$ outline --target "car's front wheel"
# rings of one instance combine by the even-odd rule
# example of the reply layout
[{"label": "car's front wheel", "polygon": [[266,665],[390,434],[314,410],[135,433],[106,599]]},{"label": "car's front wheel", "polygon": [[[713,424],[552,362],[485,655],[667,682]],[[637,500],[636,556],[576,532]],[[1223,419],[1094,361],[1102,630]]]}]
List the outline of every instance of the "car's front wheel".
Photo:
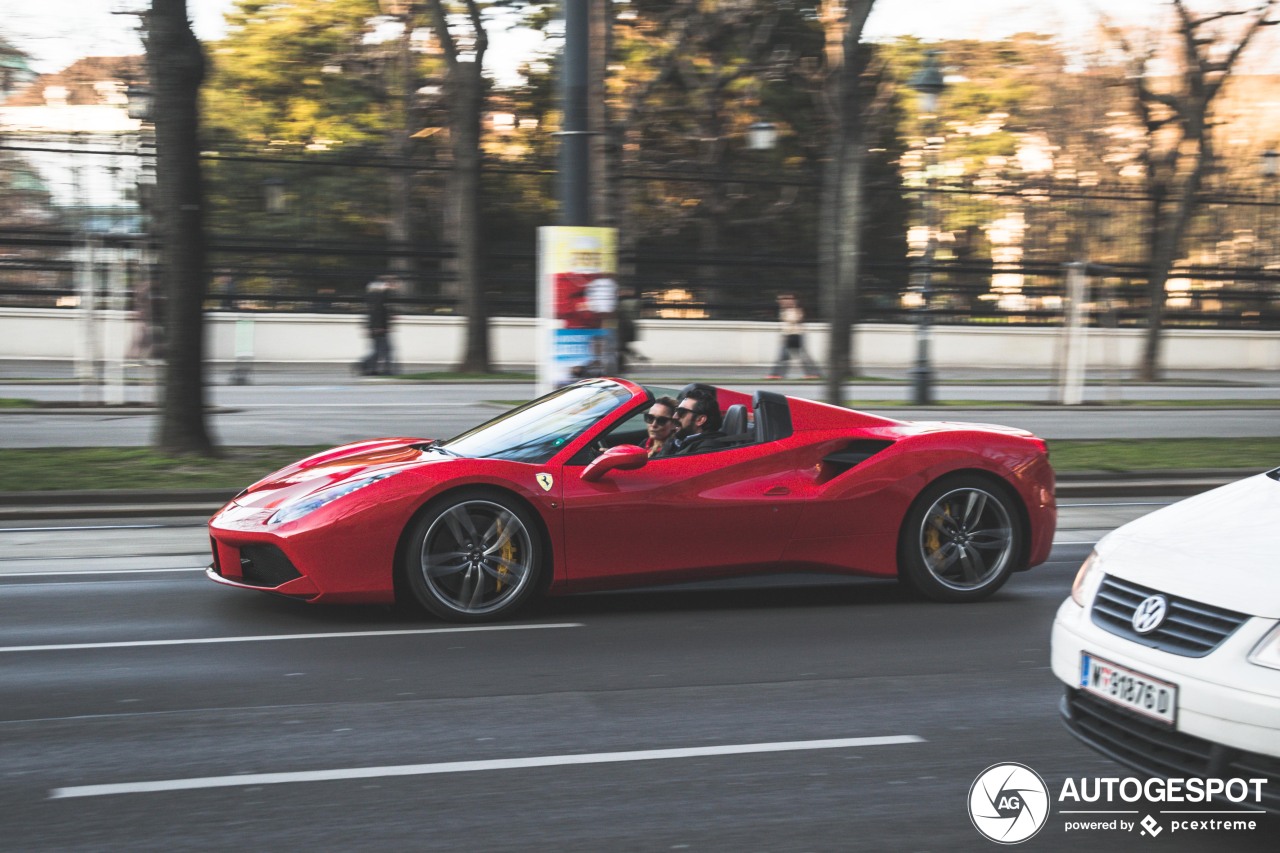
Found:
[{"label": "car's front wheel", "polygon": [[921,594],[938,601],[955,602],[976,601],[990,596],[1007,581],[1021,552],[1023,535],[1013,498],[1006,489],[981,477],[962,475],[940,480],[926,488],[912,506],[905,519],[899,551],[900,571],[904,580]]},{"label": "car's front wheel", "polygon": [[506,617],[519,608],[537,588],[543,562],[542,541],[531,512],[507,495],[487,490],[454,494],[432,504],[413,527],[405,553],[405,577],[417,601],[435,616],[455,622],[482,622]]}]

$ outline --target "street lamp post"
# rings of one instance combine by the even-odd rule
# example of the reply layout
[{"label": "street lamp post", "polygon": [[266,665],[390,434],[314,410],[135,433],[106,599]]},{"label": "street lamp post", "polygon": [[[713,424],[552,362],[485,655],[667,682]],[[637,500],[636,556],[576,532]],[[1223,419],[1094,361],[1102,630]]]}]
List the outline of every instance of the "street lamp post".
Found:
[{"label": "street lamp post", "polygon": [[563,6],[565,34],[560,77],[562,128],[556,135],[560,137],[558,192],[561,224],[567,226],[590,226],[592,218],[590,206],[589,166],[591,133],[588,120],[589,77],[588,57],[590,33],[588,0],[564,0]]},{"label": "street lamp post", "polygon": [[918,263],[917,284],[920,301],[916,311],[916,352],[914,365],[909,372],[912,389],[912,400],[914,405],[930,405],[934,402],[933,395],[934,378],[930,352],[931,324],[930,309],[932,264],[936,250],[937,215],[938,209],[933,190],[934,185],[931,167],[932,136],[937,124],[937,106],[939,98],[946,86],[938,61],[938,51],[927,51],[924,66],[910,78],[908,85],[919,94],[921,117],[926,129],[924,156],[925,185],[922,203],[927,234],[925,246]]},{"label": "street lamp post", "polygon": [[[161,334],[155,314],[153,296],[155,289],[155,223],[153,217],[157,181],[156,166],[156,145],[154,121],[154,93],[147,84],[129,82],[125,89],[127,115],[139,122],[136,140],[137,163],[134,186],[138,211],[138,246],[130,277],[133,307],[133,327],[125,330],[132,338],[125,351],[125,361],[136,359],[149,374],[154,370],[157,344]],[[157,380],[153,375],[147,378],[153,383]],[[123,403],[123,388],[118,399]]]},{"label": "street lamp post", "polygon": [[[1255,237],[1257,244],[1261,276],[1258,281],[1258,288],[1263,294],[1270,290],[1269,283],[1266,277],[1271,270],[1276,257],[1275,249],[1276,243],[1273,225],[1280,206],[1280,200],[1276,193],[1277,179],[1280,175],[1280,152],[1273,147],[1269,147],[1261,153],[1260,172],[1263,186],[1261,212],[1256,226]],[[1259,305],[1265,314],[1267,302],[1264,296]],[[1262,245],[1261,236],[1266,233],[1269,237],[1266,247]]]}]

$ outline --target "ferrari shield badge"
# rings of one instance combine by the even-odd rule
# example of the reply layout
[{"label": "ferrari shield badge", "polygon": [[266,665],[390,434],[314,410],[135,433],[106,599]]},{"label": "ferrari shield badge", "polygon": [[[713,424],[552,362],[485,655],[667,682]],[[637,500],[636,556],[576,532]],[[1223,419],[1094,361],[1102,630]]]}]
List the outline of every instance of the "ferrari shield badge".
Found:
[{"label": "ferrari shield badge", "polygon": [[553,485],[553,478],[551,474],[543,472],[536,474],[535,478],[540,487],[545,491],[550,491]]}]

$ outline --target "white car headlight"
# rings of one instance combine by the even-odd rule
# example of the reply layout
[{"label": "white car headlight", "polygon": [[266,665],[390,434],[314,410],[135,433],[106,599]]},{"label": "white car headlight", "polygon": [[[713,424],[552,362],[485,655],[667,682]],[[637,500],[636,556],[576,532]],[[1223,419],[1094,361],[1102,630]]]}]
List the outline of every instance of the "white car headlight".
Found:
[{"label": "white car headlight", "polygon": [[1071,598],[1079,607],[1085,607],[1087,602],[1091,600],[1098,588],[1105,574],[1101,567],[1101,558],[1096,550],[1092,550],[1080,568],[1074,580],[1071,591]]},{"label": "white car headlight", "polygon": [[1254,649],[1247,658],[1249,662],[1274,669],[1280,669],[1280,624],[1277,624]]},{"label": "white car headlight", "polygon": [[373,483],[390,477],[399,471],[384,471],[372,475],[347,481],[284,504],[269,520],[268,524],[281,524],[296,520],[330,503]]}]

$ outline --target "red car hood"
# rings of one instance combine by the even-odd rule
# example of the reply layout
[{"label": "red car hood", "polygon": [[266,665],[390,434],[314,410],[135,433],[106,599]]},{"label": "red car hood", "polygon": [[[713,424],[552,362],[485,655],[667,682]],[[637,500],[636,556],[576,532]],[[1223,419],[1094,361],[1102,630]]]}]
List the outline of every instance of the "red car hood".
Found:
[{"label": "red car hood", "polygon": [[424,452],[422,448],[430,440],[419,438],[387,438],[364,441],[327,450],[281,469],[256,482],[235,498],[235,503],[247,507],[272,508],[352,478],[361,477],[383,471],[448,460],[444,455]]}]

